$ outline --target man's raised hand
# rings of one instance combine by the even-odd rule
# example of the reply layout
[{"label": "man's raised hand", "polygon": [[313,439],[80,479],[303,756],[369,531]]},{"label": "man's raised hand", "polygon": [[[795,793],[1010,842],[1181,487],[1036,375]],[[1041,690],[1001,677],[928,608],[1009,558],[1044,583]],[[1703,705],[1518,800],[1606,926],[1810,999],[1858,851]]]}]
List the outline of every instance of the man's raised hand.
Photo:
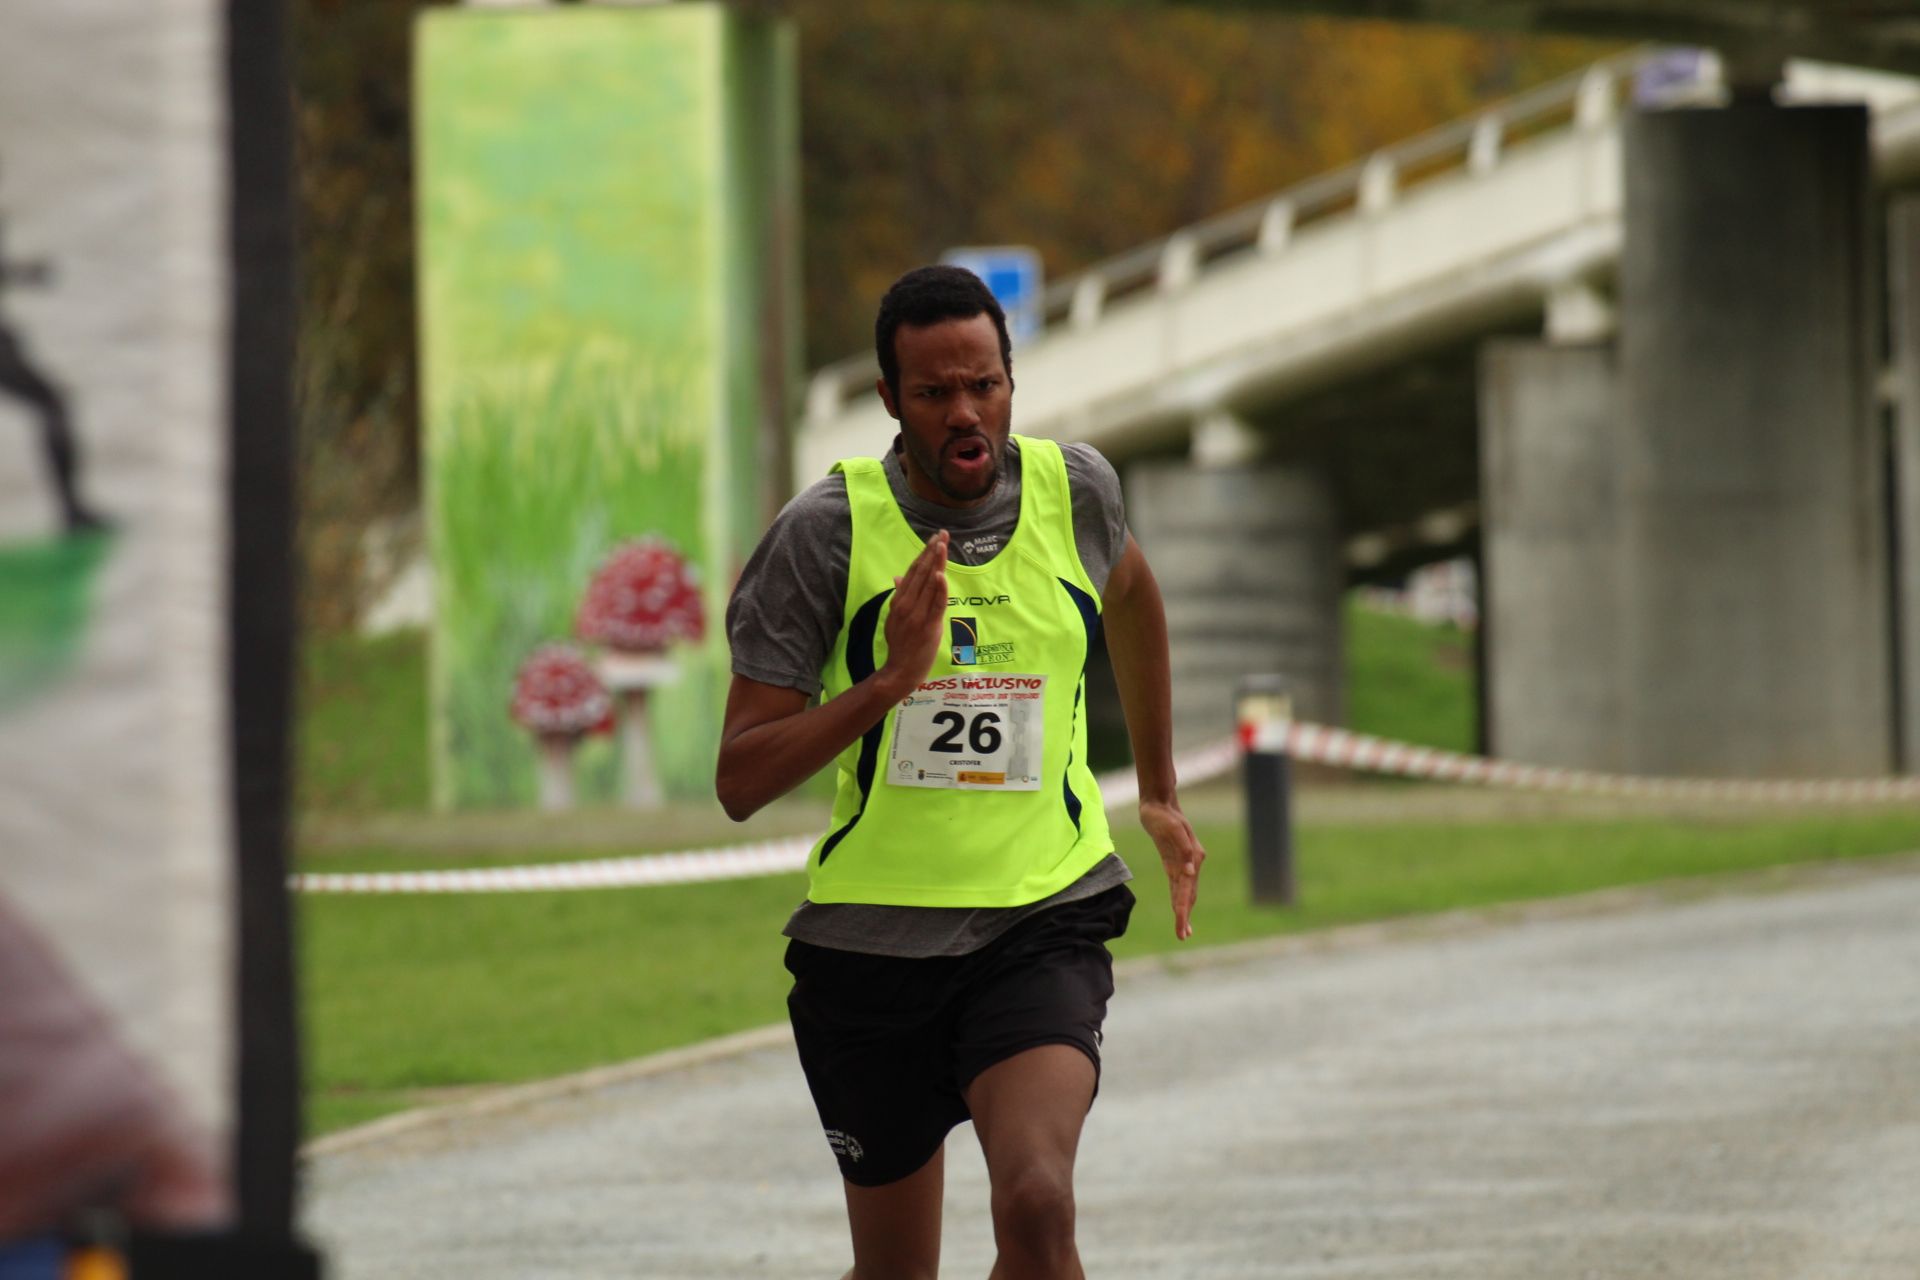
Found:
[{"label": "man's raised hand", "polygon": [[945,570],[950,535],[944,529],[933,536],[902,577],[898,576],[885,629],[888,656],[880,674],[898,688],[902,698],[926,678],[940,649],[948,597]]}]

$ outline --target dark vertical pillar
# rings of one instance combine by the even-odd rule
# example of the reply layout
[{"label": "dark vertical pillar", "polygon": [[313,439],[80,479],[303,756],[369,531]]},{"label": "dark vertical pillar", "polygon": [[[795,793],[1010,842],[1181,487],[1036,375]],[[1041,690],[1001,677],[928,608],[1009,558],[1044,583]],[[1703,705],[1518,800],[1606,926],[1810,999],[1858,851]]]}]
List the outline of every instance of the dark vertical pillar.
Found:
[{"label": "dark vertical pillar", "polygon": [[1527,340],[1499,340],[1483,348],[1479,378],[1486,715],[1492,744],[1502,758],[1568,767],[1610,770],[1621,768],[1619,674],[1615,620],[1618,608],[1618,521],[1615,453],[1617,382],[1612,344],[1559,345]]},{"label": "dark vertical pillar", "polygon": [[289,718],[293,637],[291,357],[293,352],[292,139],[284,0],[230,0],[227,6],[231,291],[230,300],[230,722],[238,896],[238,1047],[235,1168],[241,1234],[261,1243],[290,1239],[294,1210],[294,1159],[299,1136],[299,1080],[286,853],[289,785]]},{"label": "dark vertical pillar", "polygon": [[1879,774],[1890,764],[1890,660],[1880,454],[1873,424],[1868,227],[1870,161],[1867,111],[1857,107],[1781,107],[1749,100],[1724,109],[1647,113],[1629,119],[1625,137],[1625,238],[1621,264],[1620,645],[1625,763],[1635,772],[1740,775]]}]

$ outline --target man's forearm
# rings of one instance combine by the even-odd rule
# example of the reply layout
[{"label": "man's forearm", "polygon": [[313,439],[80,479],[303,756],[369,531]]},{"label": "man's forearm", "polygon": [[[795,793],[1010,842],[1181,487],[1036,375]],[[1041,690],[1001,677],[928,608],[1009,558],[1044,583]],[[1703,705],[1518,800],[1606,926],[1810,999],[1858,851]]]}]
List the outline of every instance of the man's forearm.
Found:
[{"label": "man's forearm", "polygon": [[883,671],[868,677],[836,697],[796,713],[743,730],[723,742],[716,774],[716,790],[725,811],[738,822],[801,784],[882,719],[903,694],[897,691],[897,678]]},{"label": "man's forearm", "polygon": [[1172,753],[1171,685],[1167,627],[1163,602],[1154,578],[1142,558],[1128,575],[1124,591],[1106,602],[1105,632],[1132,747],[1142,801],[1171,801],[1176,797]]}]

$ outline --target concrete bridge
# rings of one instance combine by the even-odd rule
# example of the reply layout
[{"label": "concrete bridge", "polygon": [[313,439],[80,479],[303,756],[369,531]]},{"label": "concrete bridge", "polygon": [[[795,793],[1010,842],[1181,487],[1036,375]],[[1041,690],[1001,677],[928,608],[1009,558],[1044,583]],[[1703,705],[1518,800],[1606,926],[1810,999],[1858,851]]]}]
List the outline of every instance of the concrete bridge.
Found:
[{"label": "concrete bridge", "polygon": [[[1880,774],[1920,756],[1920,208],[1898,192],[1920,182],[1920,81],[1886,73],[1791,61],[1775,84],[1742,79],[1734,92],[1714,55],[1628,54],[1106,262],[1048,290],[1045,334],[1015,351],[1017,429],[1096,444],[1124,470],[1133,528],[1153,559],[1169,598],[1181,737],[1218,734],[1238,674],[1276,668],[1297,681],[1303,715],[1340,719],[1340,597],[1345,586],[1464,551],[1482,557],[1486,745],[1504,756],[1649,774]],[[796,451],[797,482],[891,438],[867,354],[815,374]]]}]

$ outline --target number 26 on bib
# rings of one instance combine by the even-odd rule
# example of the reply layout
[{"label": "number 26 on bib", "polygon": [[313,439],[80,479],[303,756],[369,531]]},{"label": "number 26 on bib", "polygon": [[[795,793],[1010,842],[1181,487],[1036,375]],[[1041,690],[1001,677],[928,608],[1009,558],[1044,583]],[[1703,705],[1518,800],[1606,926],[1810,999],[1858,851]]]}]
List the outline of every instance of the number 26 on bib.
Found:
[{"label": "number 26 on bib", "polygon": [[1040,789],[1044,742],[1045,675],[946,677],[925,682],[896,709],[887,781],[894,785],[968,790],[1027,791]]}]

